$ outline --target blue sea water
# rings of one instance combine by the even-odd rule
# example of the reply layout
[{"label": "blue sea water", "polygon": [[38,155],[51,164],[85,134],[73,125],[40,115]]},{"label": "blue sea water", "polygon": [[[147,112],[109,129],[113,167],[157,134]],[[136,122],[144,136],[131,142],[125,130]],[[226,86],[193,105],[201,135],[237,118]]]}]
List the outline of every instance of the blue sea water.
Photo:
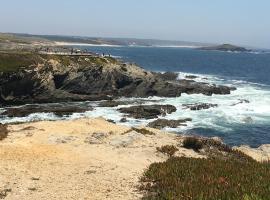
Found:
[{"label": "blue sea water", "polygon": [[[166,130],[186,134],[191,134],[207,136],[216,136],[220,137],[229,145],[237,145],[246,144],[256,148],[262,144],[270,144],[270,52],[257,52],[241,53],[210,51],[204,51],[188,48],[142,47],[104,47],[98,46],[84,47],[79,48],[86,48],[92,52],[109,54],[125,61],[136,63],[142,67],[149,70],[162,72],[171,71],[179,73],[179,79],[183,78],[187,75],[195,75],[198,77],[194,80],[216,84],[222,84],[238,88],[229,95],[219,95],[207,96],[199,94],[189,95],[184,94],[180,97],[174,98],[168,98],[150,97],[144,100],[145,104],[154,104],[152,100],[156,100],[160,104],[170,104],[177,107],[177,111],[163,118],[172,119],[190,118],[194,119],[185,126],[174,129],[166,128]],[[83,117],[103,117],[114,120],[118,123],[127,125],[145,125],[154,120],[139,120],[128,118],[128,122],[122,123],[120,121],[123,115],[116,110],[120,107],[124,107],[129,105],[120,106],[116,108],[103,108],[95,106],[97,102],[82,102],[82,104],[88,104],[95,107],[94,111],[86,112],[82,114],[74,114],[63,119],[72,119]],[[52,114],[36,113],[24,118],[8,118],[0,119],[2,123],[39,120],[57,120],[62,119]],[[206,110],[194,111],[186,110],[182,105],[187,103],[211,103],[218,104],[218,107]],[[249,103],[239,103],[241,98],[249,101]],[[133,99],[123,99],[127,101],[131,101],[130,105],[134,105]]]},{"label": "blue sea water", "polygon": [[[160,102],[173,104],[178,108],[177,112],[166,117],[172,119],[190,117],[194,120],[186,127],[182,127],[171,131],[176,131],[207,136],[218,136],[224,139],[227,144],[234,145],[247,144],[254,147],[266,143],[270,143],[270,52],[253,52],[243,53],[212,51],[206,51],[189,48],[143,47],[89,47],[88,50],[100,53],[110,54],[123,60],[136,63],[148,70],[159,71],[168,71],[179,72],[179,77],[183,78],[190,73],[198,76],[197,81],[206,81],[212,83],[229,85],[239,88],[230,95],[223,96],[217,95],[210,97],[202,95],[182,95],[182,97],[170,99],[163,98],[159,98]],[[217,103],[220,107],[207,110],[197,111],[188,111],[183,109],[181,104],[188,103],[198,103],[196,102]],[[231,105],[238,103],[239,99],[246,99],[251,103],[238,104],[234,106]],[[144,121],[137,121],[133,120],[133,124],[140,124]]]}]

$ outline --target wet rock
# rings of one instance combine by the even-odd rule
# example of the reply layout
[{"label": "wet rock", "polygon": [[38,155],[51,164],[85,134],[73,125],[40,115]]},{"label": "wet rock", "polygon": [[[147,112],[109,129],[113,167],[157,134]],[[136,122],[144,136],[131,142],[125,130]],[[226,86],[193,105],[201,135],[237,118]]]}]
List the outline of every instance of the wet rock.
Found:
[{"label": "wet rock", "polygon": [[177,120],[160,119],[154,120],[156,121],[150,122],[147,126],[149,127],[158,129],[162,129],[166,127],[172,128],[176,128],[180,126],[186,126],[186,122],[192,121],[192,119],[188,118],[187,119]]},{"label": "wet rock", "polygon": [[176,111],[176,107],[171,105],[142,105],[138,106],[135,106],[124,108],[117,109],[122,113],[123,113],[127,114],[130,117],[138,119],[142,119],[143,118],[148,119],[152,119],[156,118],[161,115],[164,116],[167,114],[170,114]]},{"label": "wet rock", "polygon": [[231,106],[235,106],[239,104],[248,103],[250,103],[250,101],[245,99],[237,99],[240,101],[231,105]]},{"label": "wet rock", "polygon": [[75,106],[69,105],[60,106],[60,105],[25,105],[27,106],[15,107],[10,107],[5,109],[7,110],[0,115],[5,115],[9,117],[25,117],[33,113],[53,113],[58,116],[70,115],[74,113],[81,113],[92,110],[92,108],[90,107],[86,108],[86,107]]},{"label": "wet rock", "polygon": [[231,90],[235,90],[236,88],[229,87],[212,84],[205,83],[201,82],[195,82],[194,80],[190,80],[182,79],[183,80],[179,80],[180,85],[179,86],[181,93],[194,94],[202,94],[210,96],[214,94],[218,94],[222,95],[229,94]]},{"label": "wet rock", "polygon": [[123,102],[118,101],[114,101],[112,100],[110,101],[104,101],[100,103],[99,104],[100,107],[116,107],[120,105],[123,105]]},{"label": "wet rock", "polygon": [[127,121],[127,119],[125,118],[123,118],[119,121],[122,123],[128,122]]},{"label": "wet rock", "polygon": [[185,78],[190,79],[194,79],[198,78],[198,76],[192,75],[189,75],[185,76]]},{"label": "wet rock", "polygon": [[217,107],[218,106],[217,104],[201,103],[197,103],[195,104],[185,104],[181,105],[185,108],[183,109],[189,109],[193,111],[197,110],[201,110],[208,109],[213,107]]},{"label": "wet rock", "polygon": [[111,119],[109,119],[105,120],[111,123],[115,123],[113,124],[117,123],[115,121]]}]

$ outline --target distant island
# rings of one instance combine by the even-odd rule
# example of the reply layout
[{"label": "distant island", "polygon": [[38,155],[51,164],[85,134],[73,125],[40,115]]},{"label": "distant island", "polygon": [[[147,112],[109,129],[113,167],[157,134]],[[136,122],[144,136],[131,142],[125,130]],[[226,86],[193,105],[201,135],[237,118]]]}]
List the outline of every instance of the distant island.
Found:
[{"label": "distant island", "polygon": [[199,48],[201,50],[208,50],[215,51],[213,50],[218,51],[224,51],[229,52],[227,51],[236,52],[247,52],[251,50],[246,49],[246,48],[233,45],[229,44],[223,44],[221,45],[215,46],[211,46]]}]

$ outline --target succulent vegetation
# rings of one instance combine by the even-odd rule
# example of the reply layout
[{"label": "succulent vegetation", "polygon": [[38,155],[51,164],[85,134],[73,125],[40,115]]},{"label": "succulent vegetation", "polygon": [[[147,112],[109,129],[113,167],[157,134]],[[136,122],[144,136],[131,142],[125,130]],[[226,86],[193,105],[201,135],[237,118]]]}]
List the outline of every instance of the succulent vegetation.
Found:
[{"label": "succulent vegetation", "polygon": [[172,156],[178,151],[178,147],[177,149],[174,145],[165,145],[161,147],[157,147],[157,151],[167,155],[171,157]]},{"label": "succulent vegetation", "polygon": [[141,189],[145,191],[144,200],[157,200],[162,199],[173,200],[177,199],[182,200],[269,200],[270,190],[270,165],[267,163],[259,163],[255,161],[251,161],[241,162],[235,159],[225,160],[216,158],[204,159],[200,159],[180,157],[171,157],[165,162],[152,164],[143,176]]},{"label": "succulent vegetation", "polygon": [[[250,157],[238,151],[234,150],[220,141],[208,138],[188,137],[183,141],[183,146],[190,149],[198,150],[202,149],[201,154],[207,155],[207,159],[201,159],[171,156],[166,162],[158,163],[153,163],[146,171],[141,179],[141,185],[140,189],[144,192],[143,200],[173,200],[177,199],[182,200],[269,200],[270,194],[270,167],[269,163],[261,163],[257,162]],[[157,150],[164,152],[173,152],[173,147],[164,146]]]}]

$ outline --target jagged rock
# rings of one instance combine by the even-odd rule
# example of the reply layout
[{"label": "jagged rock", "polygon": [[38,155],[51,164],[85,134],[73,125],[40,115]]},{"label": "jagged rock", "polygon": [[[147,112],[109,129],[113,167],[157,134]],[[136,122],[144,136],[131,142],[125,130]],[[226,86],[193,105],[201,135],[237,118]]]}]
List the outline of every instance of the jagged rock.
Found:
[{"label": "jagged rock", "polygon": [[215,104],[201,103],[198,103],[194,104],[185,104],[181,105],[186,109],[189,109],[195,111],[195,110],[199,110],[208,109],[213,107],[217,107],[219,105]]},{"label": "jagged rock", "polygon": [[166,127],[175,128],[180,127],[178,126],[183,126],[187,125],[185,123],[189,121],[192,121],[192,119],[188,118],[187,119],[175,120],[162,119],[158,119],[154,121],[149,123],[147,126],[152,128],[161,129]]},{"label": "jagged rock", "polygon": [[181,93],[194,94],[202,94],[210,96],[214,94],[218,94],[222,95],[229,94],[231,90],[235,90],[235,88],[231,87],[215,85],[216,84],[211,84],[200,82],[195,82],[194,80],[190,80],[182,79],[183,80],[179,80]]},{"label": "jagged rock", "polygon": [[[28,64],[22,67],[18,66],[16,70],[4,71],[0,71],[0,104],[50,103],[54,102],[106,100],[111,100],[112,98],[125,97],[147,97],[151,96],[170,97],[176,97],[181,96],[181,92],[190,94],[201,93],[206,95],[219,94],[229,94],[233,88],[223,86],[219,86],[202,83],[193,82],[185,80],[177,81],[176,78],[177,74],[169,72],[162,75],[147,71],[133,64],[125,64],[123,71],[123,67],[124,63],[112,58],[105,58],[94,56],[77,56],[26,54],[20,57],[20,55],[8,54],[8,61],[16,59],[16,63],[20,63],[20,59],[27,60]],[[5,62],[6,57],[0,54],[0,58]]]},{"label": "jagged rock", "polygon": [[166,72],[164,73],[156,73],[157,76],[164,80],[171,81],[176,80],[178,78],[178,74],[174,72]]},{"label": "jagged rock", "polygon": [[126,114],[130,117],[138,119],[144,118],[147,119],[151,119],[156,118],[161,115],[164,116],[167,114],[170,114],[176,111],[176,107],[171,105],[142,105],[138,106],[135,106],[123,108],[118,109],[121,113],[125,113]]}]

